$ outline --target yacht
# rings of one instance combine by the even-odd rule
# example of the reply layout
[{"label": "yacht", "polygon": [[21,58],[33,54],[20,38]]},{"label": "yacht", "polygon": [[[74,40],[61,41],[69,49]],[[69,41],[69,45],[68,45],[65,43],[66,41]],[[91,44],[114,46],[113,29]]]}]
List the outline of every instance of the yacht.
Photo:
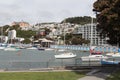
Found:
[{"label": "yacht", "polygon": [[107,59],[108,57],[103,55],[100,53],[92,53],[88,56],[85,56],[81,57],[81,60],[84,61],[101,61],[103,59]]},{"label": "yacht", "polygon": [[88,55],[90,56],[81,57],[82,61],[99,61],[103,59],[107,59],[108,57],[107,56],[99,55]]},{"label": "yacht", "polygon": [[113,61],[101,60],[101,64],[104,65],[111,65],[115,64],[116,65],[120,63],[120,60],[119,62],[117,61]]},{"label": "yacht", "polygon": [[101,64],[104,65],[115,65],[120,64],[120,60],[119,57],[110,57],[110,58],[103,60],[105,59],[101,60]]},{"label": "yacht", "polygon": [[17,48],[10,47],[6,47],[5,46],[4,51],[19,51],[21,49]]},{"label": "yacht", "polygon": [[108,53],[105,55],[112,57],[120,57],[120,52],[116,53]]},{"label": "yacht", "polygon": [[49,48],[45,48],[45,51],[53,51],[55,49]]},{"label": "yacht", "polygon": [[55,55],[55,58],[58,59],[63,59],[72,58],[76,57],[76,54],[75,54],[71,52],[63,52],[65,53]]},{"label": "yacht", "polygon": [[25,48],[28,49],[37,50],[37,47],[28,47],[30,48]]}]

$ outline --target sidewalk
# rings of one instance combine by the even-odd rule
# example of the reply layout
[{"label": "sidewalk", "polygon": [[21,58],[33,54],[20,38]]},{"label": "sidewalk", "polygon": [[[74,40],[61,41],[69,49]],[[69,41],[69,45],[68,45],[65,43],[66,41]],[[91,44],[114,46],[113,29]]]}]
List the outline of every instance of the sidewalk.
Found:
[{"label": "sidewalk", "polygon": [[[109,73],[99,72],[98,70],[94,70],[92,71],[85,76],[85,77],[78,79],[79,80],[104,80],[111,74]],[[96,72],[95,73],[95,71],[96,71]]]},{"label": "sidewalk", "polygon": [[84,77],[77,80],[105,80],[105,79],[94,76],[86,76]]}]

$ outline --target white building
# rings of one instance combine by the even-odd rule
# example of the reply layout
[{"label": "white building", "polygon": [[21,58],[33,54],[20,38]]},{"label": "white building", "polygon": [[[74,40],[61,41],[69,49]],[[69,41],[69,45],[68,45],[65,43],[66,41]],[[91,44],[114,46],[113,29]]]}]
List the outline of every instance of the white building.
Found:
[{"label": "white building", "polygon": [[107,44],[107,43],[106,39],[102,39],[98,36],[100,36],[100,33],[96,31],[96,24],[91,24],[93,25],[89,24],[84,24],[86,25],[80,25],[77,32],[82,34],[82,38],[85,38],[86,40],[90,40],[92,46],[93,45],[103,45]]},{"label": "white building", "polygon": [[16,37],[16,30],[12,30],[8,32],[8,39],[15,39]]}]

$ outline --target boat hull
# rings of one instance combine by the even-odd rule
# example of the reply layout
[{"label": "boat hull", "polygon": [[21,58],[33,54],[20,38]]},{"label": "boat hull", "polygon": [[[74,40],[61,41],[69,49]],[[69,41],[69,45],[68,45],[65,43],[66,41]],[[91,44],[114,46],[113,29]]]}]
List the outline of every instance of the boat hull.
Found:
[{"label": "boat hull", "polygon": [[69,56],[65,56],[55,55],[55,58],[59,59],[63,59],[72,58],[76,57],[76,55]]},{"label": "boat hull", "polygon": [[81,57],[81,60],[84,61],[100,61],[104,59],[107,59],[108,57],[100,55],[92,55],[94,56],[91,55],[89,56]]},{"label": "boat hull", "polygon": [[72,58],[76,57],[76,54],[74,54],[70,52],[71,53],[67,52],[66,53],[62,53],[62,54],[55,55],[55,58],[59,59],[63,59]]},{"label": "boat hull", "polygon": [[116,61],[111,61],[101,60],[101,64],[104,65],[111,65],[115,64],[116,65],[120,63]]},{"label": "boat hull", "polygon": [[11,48],[4,48],[4,51],[19,51],[21,49]]}]

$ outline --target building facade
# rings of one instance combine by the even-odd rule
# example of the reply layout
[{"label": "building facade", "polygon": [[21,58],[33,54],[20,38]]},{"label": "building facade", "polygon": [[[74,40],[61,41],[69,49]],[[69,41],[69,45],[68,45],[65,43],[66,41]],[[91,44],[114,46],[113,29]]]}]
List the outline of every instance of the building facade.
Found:
[{"label": "building facade", "polygon": [[99,45],[99,46],[103,45],[107,45],[107,43],[106,39],[102,39],[100,38],[100,34],[101,33],[97,32],[96,28],[96,24],[87,24],[83,25],[80,25],[77,30],[79,31],[76,31],[80,34],[82,34],[82,38],[87,39],[85,40],[90,40],[90,44],[93,45]]},{"label": "building facade", "polygon": [[18,25],[21,27],[29,27],[31,25],[27,22],[22,21],[20,22],[13,22],[11,25],[11,26]]}]

